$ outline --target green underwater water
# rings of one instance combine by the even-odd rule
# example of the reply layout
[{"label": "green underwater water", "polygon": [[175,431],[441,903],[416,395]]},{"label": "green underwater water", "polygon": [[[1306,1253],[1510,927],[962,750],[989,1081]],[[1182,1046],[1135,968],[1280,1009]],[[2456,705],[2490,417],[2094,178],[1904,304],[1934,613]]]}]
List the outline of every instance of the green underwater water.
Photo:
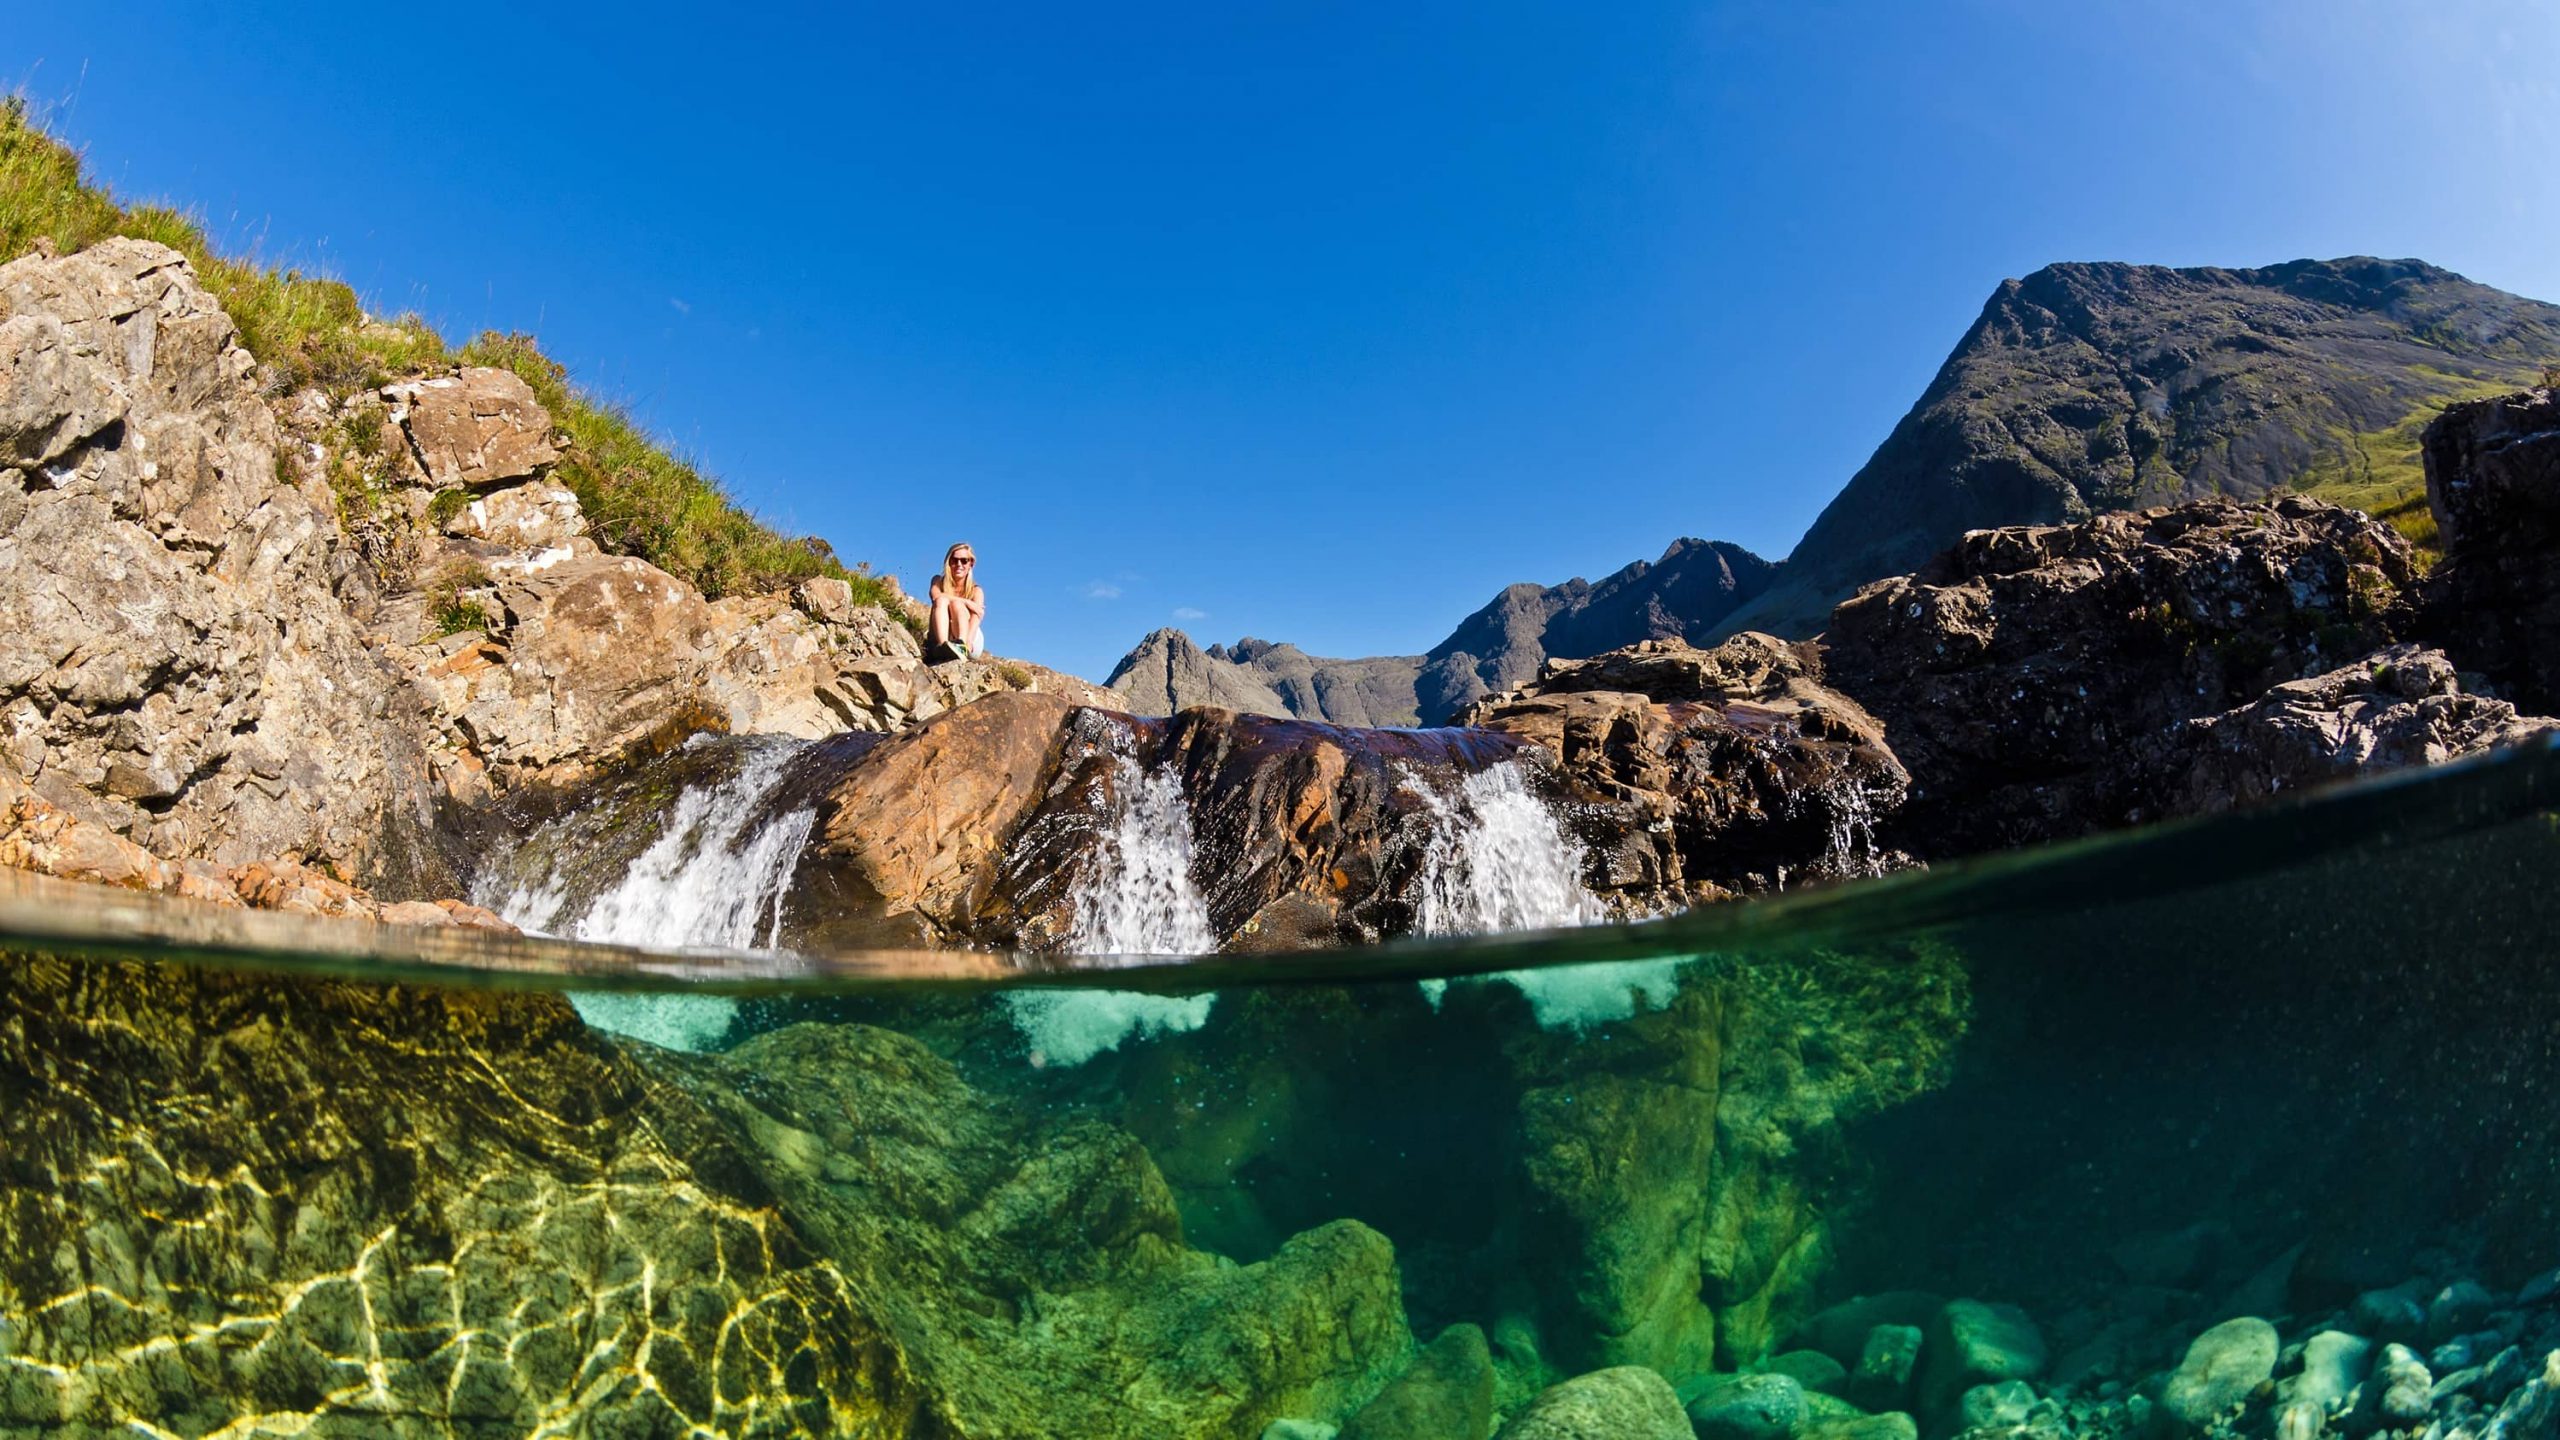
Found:
[{"label": "green underwater water", "polygon": [[[1009,954],[673,954],[462,932],[371,929],[0,878],[0,1434],[1159,1436],[1648,1434],[1662,1423],[1717,1440],[1885,1440],[1912,1436],[2531,1434],[2560,1416],[2543,1371],[2559,1336],[2560,1123],[2547,1082],[2560,1040],[2560,755],[2537,749],[2223,818],[1624,927],[1120,967]],[[1619,1418],[1566,1429],[1550,1387],[1623,1383]]]}]

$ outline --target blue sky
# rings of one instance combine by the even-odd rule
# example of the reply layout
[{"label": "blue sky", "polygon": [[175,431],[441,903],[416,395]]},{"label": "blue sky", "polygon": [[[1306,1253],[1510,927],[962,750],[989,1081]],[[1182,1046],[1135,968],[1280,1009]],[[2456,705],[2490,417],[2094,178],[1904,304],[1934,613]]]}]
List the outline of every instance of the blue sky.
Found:
[{"label": "blue sky", "polygon": [[1339,655],[1420,651],[1508,581],[1596,577],[1691,533],[1781,555],[1908,407],[1999,280],[2063,258],[2238,265],[2357,253],[2421,257],[2526,295],[2559,300],[2560,8],[2540,3],[1888,3],[619,7],[470,20],[374,6],[90,3],[26,7],[0,35],[0,66],[120,195],[191,207],[233,248],[346,278],[380,311],[419,310],[455,340],[487,327],[533,331],[582,381],[716,473],[756,512],[920,585],[951,538],[979,547],[997,649],[1097,677],[1147,629],[1179,623],[1205,642],[1252,633]]}]

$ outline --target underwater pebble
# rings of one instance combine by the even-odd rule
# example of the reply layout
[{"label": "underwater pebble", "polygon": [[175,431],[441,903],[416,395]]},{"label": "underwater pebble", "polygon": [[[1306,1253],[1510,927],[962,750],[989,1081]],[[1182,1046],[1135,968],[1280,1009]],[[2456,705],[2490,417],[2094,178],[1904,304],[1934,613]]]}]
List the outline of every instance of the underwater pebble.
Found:
[{"label": "underwater pebble", "polygon": [[2041,1334],[2033,1319],[2018,1306],[1969,1300],[1950,1301],[1931,1322],[1919,1361],[1919,1388],[1925,1413],[1950,1416],[1965,1391],[1978,1384],[2035,1377],[2044,1370],[2048,1356]]},{"label": "underwater pebble", "polygon": [[2381,1387],[2379,1414],[2385,1424],[2401,1427],[2413,1426],[2424,1421],[2433,1410],[2432,1374],[2407,1346],[2393,1344],[2385,1347],[2376,1378]]},{"label": "underwater pebble", "polygon": [[2446,1286],[2429,1302],[2426,1312],[2426,1333],[2430,1342],[2439,1342],[2475,1329],[2485,1320],[2495,1307],[2495,1299],[2486,1288],[2476,1282],[2465,1280]]},{"label": "underwater pebble", "polygon": [[1957,1405],[1959,1430],[2013,1427],[2024,1423],[2037,1400],[2032,1387],[2023,1381],[2014,1380],[1974,1386],[1965,1392]]},{"label": "underwater pebble", "polygon": [[1849,1373],[1840,1362],[1818,1350],[1801,1349],[1784,1352],[1772,1357],[1760,1367],[1765,1372],[1793,1377],[1807,1392],[1839,1393]]},{"label": "underwater pebble", "polygon": [[1497,1432],[1496,1440],[1694,1440],[1690,1422],[1670,1384],[1654,1371],[1640,1366],[1622,1366],[1580,1375],[1543,1391]]},{"label": "underwater pebble", "polygon": [[2340,1330],[2325,1330],[2304,1341],[2300,1374],[2289,1380],[2282,1393],[2287,1400],[2311,1405],[2325,1415],[2339,1408],[2370,1373],[2376,1349],[2374,1341]]},{"label": "underwater pebble", "polygon": [[2357,1332],[2382,1341],[2411,1341],[2422,1337],[2426,1327],[2426,1312],[2408,1286],[2393,1289],[2370,1291],[2358,1296],[2350,1307],[2348,1325]]},{"label": "underwater pebble", "polygon": [[1716,1378],[1689,1400],[1685,1410],[1698,1440],[1793,1440],[1804,1428],[1809,1414],[1804,1387],[1790,1375],[1768,1373]]},{"label": "underwater pebble", "polygon": [[2517,1303],[2522,1306],[2534,1306],[2546,1304],[2556,1296],[2560,1296],[2560,1268],[2543,1273],[2527,1281],[2520,1290],[2517,1297]]},{"label": "underwater pebble", "polygon": [[1846,1390],[1851,1400],[1872,1410],[1899,1408],[1909,1394],[1912,1377],[1923,1344],[1923,1332],[1915,1325],[1876,1325],[1868,1334]]},{"label": "underwater pebble", "polygon": [[1818,1417],[1809,1424],[1798,1440],[1918,1440],[1918,1427],[1912,1416],[1902,1411],[1890,1411],[1875,1415]]},{"label": "underwater pebble", "polygon": [[2191,1343],[2184,1358],[2161,1392],[2161,1405],[2168,1416],[2189,1429],[2202,1429],[2218,1415],[2240,1404],[2251,1392],[2271,1378],[2281,1343],[2273,1324],[2257,1317],[2240,1317],[2209,1328]]}]

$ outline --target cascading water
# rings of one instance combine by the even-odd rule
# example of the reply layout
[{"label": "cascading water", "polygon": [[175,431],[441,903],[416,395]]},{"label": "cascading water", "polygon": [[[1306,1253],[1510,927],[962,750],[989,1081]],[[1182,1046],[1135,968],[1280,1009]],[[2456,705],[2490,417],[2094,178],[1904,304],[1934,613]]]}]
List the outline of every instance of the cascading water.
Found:
[{"label": "cascading water", "polygon": [[1079,954],[1130,956],[1194,956],[1214,951],[1218,944],[1205,902],[1191,876],[1197,846],[1178,774],[1148,771],[1125,744],[1115,753],[1114,784],[1118,813],[1103,834],[1097,865],[1078,891],[1069,948]]},{"label": "cascading water", "polygon": [[[1567,837],[1556,817],[1536,795],[1518,761],[1505,761],[1464,777],[1452,795],[1435,788],[1418,775],[1408,775],[1403,787],[1422,801],[1434,827],[1423,861],[1416,927],[1423,935],[1449,935],[1589,925],[1607,920],[1607,911],[1581,880],[1587,853]],[[1481,978],[1511,984],[1524,992],[1540,1025],[1580,1029],[1665,1004],[1676,992],[1685,958],[1495,973]],[[1449,982],[1424,980],[1421,987],[1436,1007]]]},{"label": "cascading water", "polygon": [[1607,917],[1605,910],[1580,879],[1586,857],[1530,787],[1525,773],[1516,761],[1504,761],[1465,777],[1454,794],[1442,793],[1414,774],[1406,776],[1404,788],[1422,801],[1434,824],[1423,866],[1416,927],[1424,935],[1466,934],[1593,924]]},{"label": "cascading water", "polygon": [[[1177,773],[1151,772],[1141,763],[1128,736],[1114,738],[1113,813],[1102,830],[1094,865],[1078,885],[1068,948],[1077,954],[1122,957],[1182,957],[1213,953],[1218,943],[1205,900],[1191,877],[1197,843]],[[1133,991],[1014,991],[1005,998],[1035,1064],[1078,1064],[1136,1034],[1196,1029],[1206,1020],[1212,996],[1170,997]]]},{"label": "cascading water", "polygon": [[[802,808],[775,814],[771,802],[802,746],[789,741],[754,744],[729,779],[684,787],[652,841],[609,887],[578,903],[557,860],[538,880],[519,880],[502,894],[486,893],[480,901],[529,932],[660,948],[707,947],[735,949],[778,944],[782,901],[814,820],[814,810]],[[672,1048],[703,1049],[728,1031],[737,1003],[728,997],[580,992],[570,996],[585,1020],[594,1025]],[[506,883],[494,878],[485,885],[492,893]]]}]

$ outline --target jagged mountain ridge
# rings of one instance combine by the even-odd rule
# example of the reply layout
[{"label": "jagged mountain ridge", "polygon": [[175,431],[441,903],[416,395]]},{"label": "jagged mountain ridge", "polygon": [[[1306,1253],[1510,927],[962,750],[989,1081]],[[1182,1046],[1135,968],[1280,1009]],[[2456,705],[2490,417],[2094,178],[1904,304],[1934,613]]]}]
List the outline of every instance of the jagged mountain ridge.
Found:
[{"label": "jagged mountain ridge", "polygon": [[1738,606],[1760,593],[1776,570],[1772,563],[1729,543],[1682,538],[1654,562],[1637,561],[1595,583],[1577,577],[1555,586],[1514,583],[1459,623],[1451,635],[1424,655],[1336,659],[1310,655],[1295,646],[1254,639],[1203,649],[1180,629],[1158,629],[1120,661],[1105,683],[1136,713],[1161,715],[1202,704],[1261,714],[1367,726],[1441,724],[1464,705],[1532,679],[1548,658],[1580,659],[1645,639],[1674,637],[1700,643]]},{"label": "jagged mountain ridge", "polygon": [[[1643,639],[1677,635],[1703,644],[1746,628],[1802,637],[1822,630],[1834,605],[1866,583],[1911,570],[1973,528],[2046,523],[2212,495],[2259,496],[2319,475],[2371,473],[2370,439],[2486,384],[2525,381],[2560,354],[2560,307],[2515,296],[2421,261],[2352,257],[2243,269],[2071,261],[2000,283],[1928,388],[1782,563],[1718,542],[1679,540],[1656,566],[1633,565],[1596,585],[1510,586],[1425,656],[1335,660],[1256,640],[1202,650],[1177,631],[1157,631],[1122,660],[1107,683],[1137,710],[1160,714],[1198,703],[1345,723],[1436,723],[1474,699],[1523,684],[1547,658],[1581,658]],[[1604,603],[1693,550],[1717,554],[1725,574],[1703,586],[1652,578],[1641,604]],[[1409,666],[1412,712],[1393,704]]]},{"label": "jagged mountain ridge", "polygon": [[2001,284],[1921,397],[1786,558],[1782,578],[1728,625],[1803,635],[1823,628],[1832,606],[1868,582],[1911,570],[1971,529],[2080,520],[2099,513],[2215,496],[2250,498],[2291,487],[2315,472],[2367,466],[2361,442],[2483,385],[2523,382],[2560,354],[2560,308],[2497,290],[2422,261],[2351,257],[2250,269],[2179,268],[2111,262],[2055,264]]}]

